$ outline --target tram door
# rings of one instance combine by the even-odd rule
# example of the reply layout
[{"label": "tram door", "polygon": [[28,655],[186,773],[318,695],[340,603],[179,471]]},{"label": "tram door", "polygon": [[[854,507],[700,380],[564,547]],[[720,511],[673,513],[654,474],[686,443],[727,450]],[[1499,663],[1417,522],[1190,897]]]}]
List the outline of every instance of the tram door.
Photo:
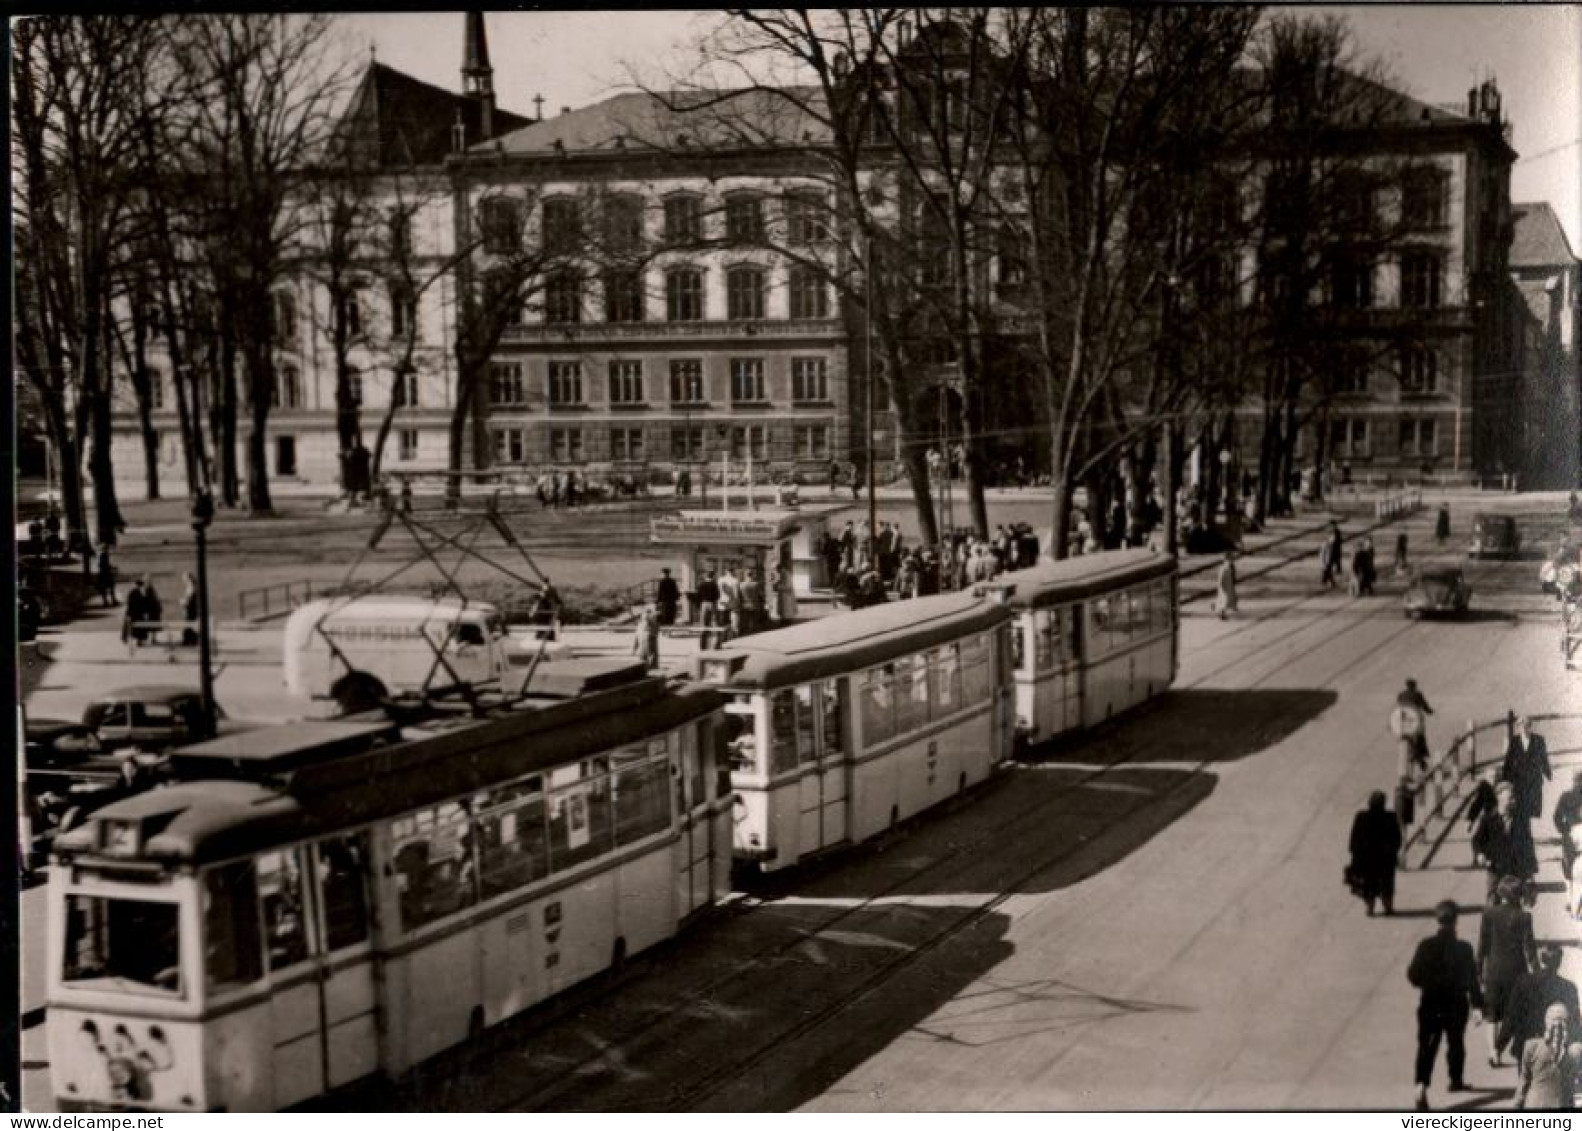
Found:
[{"label": "tram door", "polygon": [[848,840],[849,804],[846,725],[847,710],[843,695],[842,680],[834,679],[802,689],[809,693],[809,705],[815,716],[820,818],[818,846],[822,848]]},{"label": "tram door", "polygon": [[378,992],[370,935],[369,892],[369,846],[366,832],[324,839],[311,849],[318,879],[317,892],[321,933],[319,973],[327,1087],[335,1088],[373,1073],[379,1067]]},{"label": "tram door", "polygon": [[680,913],[684,916],[706,905],[712,897],[713,887],[712,867],[715,854],[714,823],[711,819],[709,751],[713,724],[706,719],[696,725],[686,727],[680,732],[681,754],[678,764],[680,773],[677,793],[681,803],[683,836],[682,841],[683,855],[679,891],[682,902]]}]

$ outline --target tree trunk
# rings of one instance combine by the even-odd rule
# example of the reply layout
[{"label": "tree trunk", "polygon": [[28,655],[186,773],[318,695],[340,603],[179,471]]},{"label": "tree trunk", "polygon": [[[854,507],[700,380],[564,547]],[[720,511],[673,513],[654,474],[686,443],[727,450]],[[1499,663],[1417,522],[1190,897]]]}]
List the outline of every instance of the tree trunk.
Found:
[{"label": "tree trunk", "polygon": [[233,507],[240,505],[240,478],[236,460],[238,419],[237,386],[237,352],[232,335],[228,332],[231,324],[228,316],[223,323],[226,328],[222,333],[219,396],[212,398],[213,437],[219,464],[222,498],[226,505]]},{"label": "tree trunk", "polygon": [[1053,504],[1051,514],[1052,524],[1051,537],[1048,553],[1051,558],[1062,560],[1069,556],[1070,544],[1069,530],[1072,507],[1072,485],[1058,455],[1052,463]]},{"label": "tree trunk", "polygon": [[445,495],[447,508],[459,505],[461,494],[461,476],[467,429],[477,376],[465,358],[457,356],[457,400],[451,414],[448,429],[448,457],[447,466],[450,474],[447,480]]},{"label": "tree trunk", "polygon": [[247,355],[249,425],[247,435],[247,496],[249,512],[255,517],[273,514],[269,480],[267,437],[267,423],[270,406],[272,382],[272,366],[268,342],[252,342]]},{"label": "tree trunk", "polygon": [[1161,484],[1161,500],[1164,545],[1165,553],[1178,554],[1178,518],[1176,500],[1180,470],[1178,463],[1179,431],[1175,423],[1167,422],[1164,429]]},{"label": "tree trunk", "polygon": [[146,497],[150,500],[160,499],[159,462],[159,438],[153,427],[151,381],[147,359],[147,330],[145,310],[139,304],[134,307],[132,331],[133,341],[132,376],[144,461]]}]

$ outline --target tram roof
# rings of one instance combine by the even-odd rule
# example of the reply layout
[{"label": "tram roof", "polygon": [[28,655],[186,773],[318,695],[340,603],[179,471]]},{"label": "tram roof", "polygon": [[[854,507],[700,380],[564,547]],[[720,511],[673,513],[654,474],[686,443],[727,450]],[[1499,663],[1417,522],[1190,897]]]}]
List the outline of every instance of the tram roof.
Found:
[{"label": "tram roof", "polygon": [[1015,587],[1010,601],[1013,608],[1022,609],[1046,606],[1089,597],[1129,584],[1173,574],[1176,569],[1176,558],[1144,548],[1137,548],[1088,554],[1057,561],[1044,561],[1032,567],[1003,574],[999,580]]},{"label": "tram roof", "polygon": [[701,653],[700,662],[717,659],[742,661],[728,682],[733,686],[772,688],[830,677],[877,664],[1001,624],[1010,618],[1008,607],[992,599],[968,591],[892,602],[830,616],[732,641],[729,648]]},{"label": "tram roof", "polygon": [[[151,860],[173,865],[196,865],[230,858],[385,818],[645,740],[710,714],[724,703],[718,690],[702,685],[669,686],[652,679],[543,708],[483,719],[465,718],[399,728],[391,741],[298,768],[289,774],[246,780],[219,778],[185,782],[137,794],[96,811],[84,825],[56,839],[56,848],[63,856],[90,856],[111,865],[119,859]],[[100,833],[111,828],[135,830],[136,854],[117,857]],[[278,748],[282,738],[251,731],[257,741]],[[349,723],[343,738],[350,740],[353,730],[367,724]]]}]

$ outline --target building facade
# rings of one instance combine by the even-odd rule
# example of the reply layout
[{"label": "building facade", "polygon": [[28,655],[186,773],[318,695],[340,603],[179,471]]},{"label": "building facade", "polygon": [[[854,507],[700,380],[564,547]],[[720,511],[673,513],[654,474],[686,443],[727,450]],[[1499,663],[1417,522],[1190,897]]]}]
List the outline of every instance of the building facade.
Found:
[{"label": "building facade", "polygon": [[1582,362],[1577,337],[1582,314],[1582,267],[1550,205],[1540,202],[1514,205],[1514,236],[1509,259],[1510,281],[1514,293],[1519,399],[1522,409],[1519,470],[1523,487],[1573,490],[1582,485]]}]

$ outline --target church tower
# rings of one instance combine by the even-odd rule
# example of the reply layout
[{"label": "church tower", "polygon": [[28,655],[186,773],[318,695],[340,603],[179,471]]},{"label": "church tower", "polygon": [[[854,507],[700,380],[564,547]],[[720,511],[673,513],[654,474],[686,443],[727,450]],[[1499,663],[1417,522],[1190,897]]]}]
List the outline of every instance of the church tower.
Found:
[{"label": "church tower", "polygon": [[493,135],[493,120],[495,100],[483,12],[468,12],[466,16],[463,66],[462,70],[463,92],[477,102],[479,109],[479,141],[489,140]]}]

